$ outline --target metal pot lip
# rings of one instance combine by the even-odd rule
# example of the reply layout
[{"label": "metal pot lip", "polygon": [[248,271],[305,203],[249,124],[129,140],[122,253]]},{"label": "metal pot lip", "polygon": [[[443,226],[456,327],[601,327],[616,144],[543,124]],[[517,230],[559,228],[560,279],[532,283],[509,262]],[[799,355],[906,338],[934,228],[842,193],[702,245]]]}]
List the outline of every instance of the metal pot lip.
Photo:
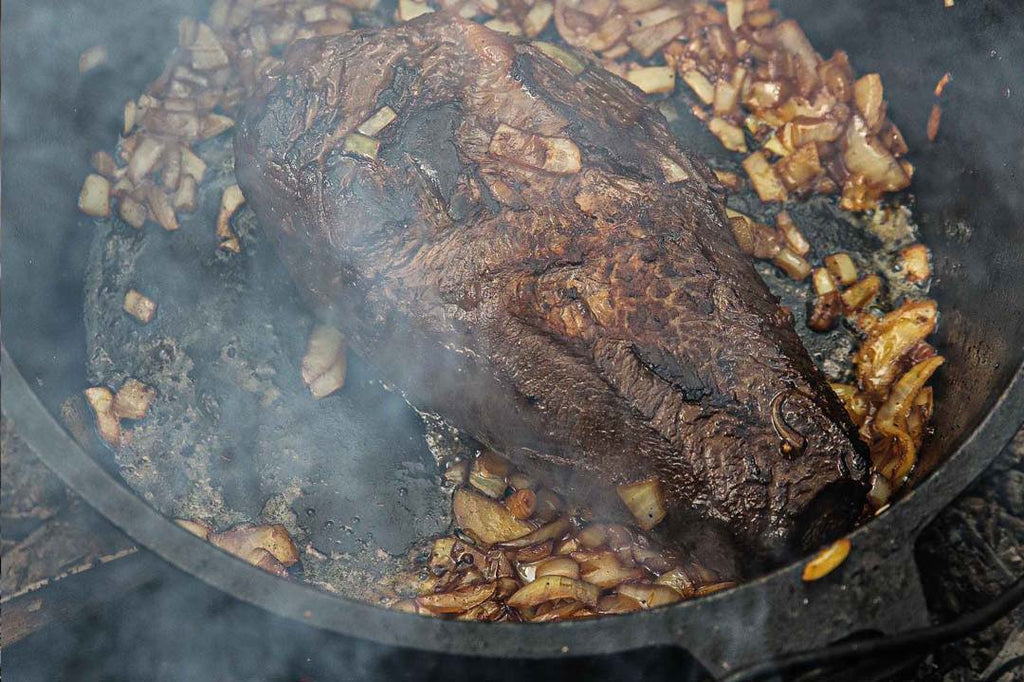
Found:
[{"label": "metal pot lip", "polygon": [[[402,613],[324,592],[306,584],[279,579],[223,552],[178,526],[117,480],[74,441],[38,399],[3,346],[0,356],[3,412],[18,426],[19,434],[37,454],[74,491],[130,537],[176,567],[229,594],[277,614],[330,631],[383,644],[462,655],[539,658],[566,655],[606,654],[648,646],[679,644],[688,622],[698,620],[705,628],[735,608],[759,600],[762,590],[781,586],[793,608],[807,599],[800,578],[802,560],[721,593],[658,609],[609,618],[539,624],[483,623],[453,621]],[[908,541],[987,466],[1024,422],[1024,361],[987,415],[963,442],[939,467],[886,513],[853,531],[849,536],[855,547],[876,543]]]}]

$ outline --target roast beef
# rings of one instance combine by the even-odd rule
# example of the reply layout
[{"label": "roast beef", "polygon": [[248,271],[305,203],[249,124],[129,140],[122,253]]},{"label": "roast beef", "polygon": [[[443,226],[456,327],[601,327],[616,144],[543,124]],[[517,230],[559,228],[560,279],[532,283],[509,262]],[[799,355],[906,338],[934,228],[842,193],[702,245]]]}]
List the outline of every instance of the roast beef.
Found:
[{"label": "roast beef", "polygon": [[661,534],[682,539],[699,520],[726,525],[743,548],[764,557],[805,548],[850,529],[864,506],[866,459],[847,415],[802,346],[789,318],[733,241],[713,175],[672,137],[661,114],[641,100],[641,92],[586,57],[545,44],[514,39],[465,20],[424,17],[406,24],[296,43],[247,109],[236,136],[237,175],[245,195],[310,303],[347,333],[352,347],[421,410],[436,412],[487,445],[554,478],[565,494],[594,503],[615,499],[612,486],[655,476],[664,484],[669,514]]}]

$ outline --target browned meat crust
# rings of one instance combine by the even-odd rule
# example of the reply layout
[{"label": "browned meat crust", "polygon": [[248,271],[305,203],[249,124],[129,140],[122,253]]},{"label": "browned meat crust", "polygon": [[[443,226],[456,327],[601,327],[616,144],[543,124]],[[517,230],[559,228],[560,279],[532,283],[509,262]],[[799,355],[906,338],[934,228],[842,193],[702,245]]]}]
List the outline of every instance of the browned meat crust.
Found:
[{"label": "browned meat crust", "polygon": [[[464,21],[425,17],[407,24],[296,44],[261,100],[250,103],[236,139],[238,181],[300,286],[351,338],[352,346],[422,409],[435,411],[501,452],[560,472],[569,494],[606,493],[610,485],[657,475],[665,485],[674,534],[695,514],[725,523],[743,545],[764,556],[820,542],[851,527],[863,506],[866,464],[847,416],[799,342],[788,317],[735,244],[705,166],[677,145],[660,114],[641,103],[636,89],[581,57],[567,57]],[[374,160],[346,150],[345,137],[385,104],[398,118],[377,135],[381,149]]]}]

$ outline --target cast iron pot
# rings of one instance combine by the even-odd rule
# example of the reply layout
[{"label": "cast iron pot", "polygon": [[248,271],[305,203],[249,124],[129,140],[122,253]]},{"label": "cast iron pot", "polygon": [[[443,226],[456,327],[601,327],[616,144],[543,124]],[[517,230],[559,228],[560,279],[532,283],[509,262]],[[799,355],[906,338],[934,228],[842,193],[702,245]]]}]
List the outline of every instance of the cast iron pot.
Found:
[{"label": "cast iron pot", "polygon": [[[3,92],[3,411],[38,454],[77,493],[130,536],[176,566],[238,598],[330,631],[384,643],[457,654],[534,658],[608,653],[658,644],[683,647],[717,675],[766,657],[824,644],[864,630],[892,634],[928,624],[928,616],[912,551],[919,531],[982,471],[1020,426],[1024,410],[1024,179],[1020,175],[1024,150],[1024,20],[1013,2],[961,3],[947,10],[938,2],[894,3],[878,0],[821,4],[812,0],[781,1],[783,12],[799,20],[820,52],[847,49],[859,73],[879,71],[886,86],[891,116],[905,133],[917,171],[912,190],[924,241],[932,248],[937,276],[933,292],[943,313],[937,345],[948,361],[936,384],[936,432],[924,449],[915,487],[887,511],[851,534],[853,553],[832,577],[814,585],[800,581],[801,562],[711,597],[631,615],[543,625],[491,624],[445,621],[389,611],[274,577],[223,553],[186,532],[152,508],[68,435],[56,418],[62,398],[83,388],[82,276],[90,235],[76,214],[75,201],[90,150],[111,147],[119,106],[157,73],[173,35],[173,19],[196,8],[184,3],[4,3]],[[114,54],[120,69],[118,80],[97,84],[109,97],[84,96],[73,87],[76,54],[126,31],[143,32],[143,54]],[[948,70],[954,78],[941,100],[944,111],[939,141],[930,145],[923,135],[935,81]]]}]

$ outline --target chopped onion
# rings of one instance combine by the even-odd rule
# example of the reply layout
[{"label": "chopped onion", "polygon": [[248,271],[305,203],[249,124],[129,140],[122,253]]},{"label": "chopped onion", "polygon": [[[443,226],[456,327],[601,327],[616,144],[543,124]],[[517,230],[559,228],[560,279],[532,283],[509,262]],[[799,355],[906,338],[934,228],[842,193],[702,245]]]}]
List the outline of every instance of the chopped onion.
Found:
[{"label": "chopped onion", "polygon": [[898,424],[902,424],[906,419],[913,405],[914,398],[931,376],[944,362],[944,358],[940,356],[933,356],[916,364],[909,370],[895,383],[886,400],[875,415],[874,426],[877,432],[883,435],[894,435],[899,429]]},{"label": "chopped onion", "polygon": [[124,419],[140,420],[145,417],[156,395],[155,389],[134,378],[128,378],[117,392],[114,398],[113,410],[117,417]]},{"label": "chopped onion", "polygon": [[347,370],[347,344],[344,334],[331,326],[319,324],[312,329],[307,345],[307,349],[301,363],[301,374],[303,381],[316,399],[321,399],[343,387]]},{"label": "chopped onion", "polygon": [[583,62],[575,55],[571,52],[563,48],[544,41],[535,41],[533,44],[538,50],[559,64],[568,71],[574,75],[579,75],[584,70],[585,66]]},{"label": "chopped onion", "polygon": [[881,287],[881,280],[877,275],[871,274],[857,282],[842,294],[842,300],[844,308],[848,313],[854,312],[870,304],[876,297]]},{"label": "chopped onion", "polygon": [[706,104],[710,104],[714,101],[715,87],[702,73],[696,70],[687,70],[682,73],[682,79],[694,92],[700,100]]},{"label": "chopped onion", "polygon": [[931,276],[930,259],[930,254],[927,246],[923,244],[917,243],[902,249],[900,253],[900,260],[902,269],[905,277],[908,281],[918,283],[925,281]]},{"label": "chopped onion", "polygon": [[392,123],[398,116],[390,106],[383,106],[358,126],[357,131],[361,134],[370,137],[374,137]]},{"label": "chopped onion", "polygon": [[675,88],[675,72],[670,66],[653,66],[649,67],[639,67],[629,70],[626,75],[626,79],[635,85],[646,94],[658,94],[671,93]]},{"label": "chopped onion", "polygon": [[748,151],[745,135],[742,129],[738,126],[720,117],[714,117],[708,123],[708,128],[719,140],[726,149],[733,151],[744,153]]},{"label": "chopped onion", "polygon": [[837,325],[843,311],[843,304],[842,299],[838,291],[832,291],[818,297],[815,301],[807,318],[807,324],[809,328],[819,333],[829,331]]},{"label": "chopped onion", "polygon": [[494,594],[497,588],[497,584],[492,582],[478,585],[472,585],[459,588],[450,592],[419,596],[416,601],[423,607],[435,613],[458,613],[466,611],[490,599]]},{"label": "chopped onion", "polygon": [[532,528],[514,517],[502,504],[464,488],[458,488],[453,497],[453,511],[457,525],[480,541],[489,545],[507,542],[531,533]]},{"label": "chopped onion", "polygon": [[373,138],[367,136],[360,133],[354,132],[345,136],[344,140],[343,149],[347,153],[365,158],[371,160],[376,159],[380,148],[380,142]]},{"label": "chopped onion", "polygon": [[770,202],[774,201],[783,202],[788,198],[785,188],[762,151],[758,150],[747,157],[742,163],[760,199],[765,202]]},{"label": "chopped onion", "polygon": [[813,581],[821,579],[833,571],[845,561],[851,549],[851,543],[849,539],[843,538],[818,552],[805,566],[802,573],[802,580],[807,581]]},{"label": "chopped onion", "polygon": [[871,330],[868,337],[857,352],[854,358],[858,379],[862,387],[872,395],[883,395],[897,375],[898,361],[910,350],[934,331],[937,320],[937,305],[933,299],[906,303],[883,317]]},{"label": "chopped onion", "polygon": [[836,287],[835,282],[830,272],[825,268],[815,268],[812,273],[812,282],[815,293],[820,296],[836,291]]},{"label": "chopped onion", "polygon": [[628,583],[618,586],[617,593],[633,599],[640,603],[642,609],[649,609],[682,601],[682,596],[674,589],[665,585],[644,583]]},{"label": "chopped onion", "polygon": [[617,486],[617,493],[629,510],[640,527],[646,530],[650,530],[662,521],[667,513],[664,496],[660,481],[656,478],[650,478],[638,482]]},{"label": "chopped onion", "polygon": [[548,137],[517,129],[502,123],[497,129],[491,139],[488,150],[494,157],[505,158],[515,163],[558,174],[571,174],[579,172],[581,168],[581,156],[579,148],[567,138]]},{"label": "chopped onion", "polygon": [[134,289],[130,289],[126,293],[123,304],[123,309],[143,324],[150,322],[156,314],[157,308],[157,304],[151,299],[143,295]]},{"label": "chopped onion", "polygon": [[616,552],[606,551],[590,552],[584,551],[575,553],[571,556],[580,564],[580,576],[582,580],[605,589],[610,588],[625,582],[642,579],[645,571],[638,567],[625,566],[620,562]]},{"label": "chopped onion", "polygon": [[830,274],[834,277],[837,282],[843,286],[848,286],[857,281],[858,277],[857,269],[849,254],[844,252],[840,252],[824,257],[824,263]]},{"label": "chopped onion", "polygon": [[543,577],[549,575],[557,575],[575,579],[580,579],[580,567],[574,560],[568,557],[554,557],[544,560],[536,565],[535,573],[535,577]]},{"label": "chopped onion", "polygon": [[868,182],[884,191],[896,191],[907,187],[910,183],[909,176],[892,155],[869,130],[864,120],[855,115],[848,126],[844,142],[843,160],[850,172],[862,174]]},{"label": "chopped onion", "polygon": [[622,594],[612,594],[601,597],[598,601],[596,607],[597,612],[604,615],[620,614],[629,613],[641,610],[643,607],[640,602],[633,598]]},{"label": "chopped onion", "polygon": [[[559,540],[572,529],[572,523],[567,517],[561,517],[524,535],[500,542],[502,547],[514,549],[523,548],[551,540]],[[510,517],[515,518],[509,511]]]},{"label": "chopped onion", "polygon": [[240,524],[230,529],[210,536],[210,541],[222,549],[245,560],[252,560],[254,550],[261,548],[267,551],[284,566],[294,565],[300,559],[298,551],[287,530],[280,524],[254,526],[250,524]]},{"label": "chopped onion", "polygon": [[111,189],[109,180],[101,175],[95,174],[88,174],[84,182],[78,200],[78,209],[87,215],[95,217],[106,217],[110,215],[110,193]]},{"label": "chopped onion", "polygon": [[600,592],[599,587],[559,575],[548,575],[536,579],[519,590],[508,599],[508,605],[517,608],[535,606],[541,603],[557,599],[572,599],[591,606],[596,605]]},{"label": "chopped onion", "polygon": [[113,409],[114,397],[111,391],[105,387],[91,387],[84,391],[85,398],[94,413],[95,424],[100,437],[108,444],[113,447],[119,447],[121,440],[121,432],[120,423]]},{"label": "chopped onion", "polygon": [[697,585],[686,570],[680,567],[676,567],[669,571],[664,573],[655,580],[656,584],[668,586],[676,591],[684,598],[690,598],[696,594]]}]

